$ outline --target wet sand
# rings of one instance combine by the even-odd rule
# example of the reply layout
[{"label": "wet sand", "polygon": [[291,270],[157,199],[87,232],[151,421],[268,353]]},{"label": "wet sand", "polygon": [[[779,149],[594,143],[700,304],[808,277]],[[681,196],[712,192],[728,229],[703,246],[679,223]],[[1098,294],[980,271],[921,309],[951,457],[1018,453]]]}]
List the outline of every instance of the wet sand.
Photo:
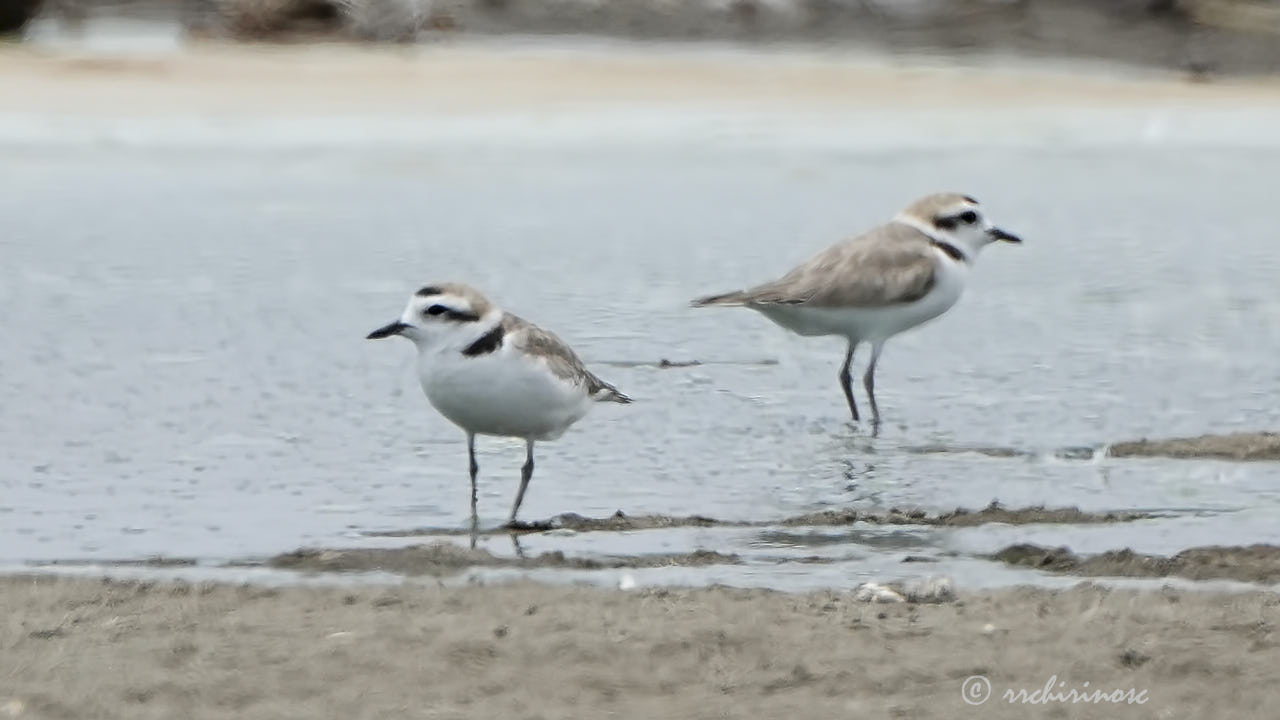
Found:
[{"label": "wet sand", "polygon": [[880,513],[852,510],[827,510],[786,519],[781,524],[791,526],[818,525],[841,525],[863,522],[875,524],[924,525],[947,527],[971,527],[992,523],[1017,525],[1038,524],[1083,524],[1125,522],[1154,517],[1152,513],[1136,512],[1085,512],[1076,507],[1060,508],[1047,508],[1043,506],[1020,508],[1005,508],[995,501],[986,507],[976,511],[960,508],[940,514],[930,514],[920,509],[906,510],[891,509],[886,513]]},{"label": "wet sand", "polygon": [[446,575],[459,573],[472,568],[497,567],[530,569],[539,568],[555,568],[585,570],[679,566],[697,566],[740,563],[740,557],[708,550],[698,550],[690,552],[635,555],[602,558],[572,557],[558,550],[534,555],[510,557],[497,556],[483,549],[467,549],[443,542],[398,548],[320,549],[303,549],[274,556],[267,563],[270,567],[315,572],[381,571],[411,575]]},{"label": "wet sand", "polygon": [[1139,577],[1165,577],[1174,576],[1195,580],[1223,579],[1271,584],[1280,582],[1280,547],[1264,544],[1224,547],[1214,546],[1189,548],[1170,557],[1139,553],[1127,548],[1089,556],[1078,555],[1066,547],[1050,548],[1029,544],[1018,544],[1006,548],[992,555],[993,559],[1013,565],[1032,567],[1044,571],[1086,576]]},{"label": "wet sand", "polygon": [[[1112,590],[1086,585],[1063,591],[1022,589],[966,595],[953,604],[861,604],[849,593],[789,594],[731,589],[619,591],[522,583],[487,587],[268,588],[225,585],[11,577],[0,580],[0,605],[7,609],[0,627],[0,715],[24,718],[217,718],[490,717],[545,718],[610,714],[622,717],[970,717],[1186,718],[1212,716],[1227,707],[1235,718],[1270,717],[1280,692],[1272,677],[1280,656],[1280,602],[1274,594]],[[1022,704],[1002,699],[1005,690],[1034,692],[1055,676],[1070,688],[1145,691],[1145,704]],[[995,693],[981,708],[965,705],[960,687],[973,674],[987,676]]]},{"label": "wet sand", "polygon": [[1211,458],[1244,461],[1271,461],[1280,460],[1280,434],[1269,432],[1242,432],[1223,435],[1208,434],[1194,437],[1163,439],[1144,439],[1113,444],[1108,451],[1112,457],[1159,457],[1182,458]]}]

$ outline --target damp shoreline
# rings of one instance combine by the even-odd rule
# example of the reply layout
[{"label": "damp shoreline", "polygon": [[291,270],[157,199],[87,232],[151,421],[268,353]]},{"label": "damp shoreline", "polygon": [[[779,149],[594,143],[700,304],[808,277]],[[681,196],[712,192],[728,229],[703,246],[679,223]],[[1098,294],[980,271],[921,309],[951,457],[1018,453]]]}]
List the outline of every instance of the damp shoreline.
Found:
[{"label": "damp shoreline", "polygon": [[711,707],[728,717],[780,716],[829,719],[851,710],[925,718],[955,717],[966,677],[984,676],[995,692],[983,714],[998,718],[1025,718],[1026,707],[999,700],[1005,690],[1041,688],[1051,676],[1078,687],[1105,685],[1146,691],[1144,712],[1210,714],[1223,707],[1261,718],[1280,696],[1270,671],[1280,660],[1280,606],[1272,592],[1225,594],[1177,590],[1116,590],[1086,584],[1062,590],[1020,588],[995,592],[959,592],[954,602],[931,604],[865,602],[852,592],[785,593],[724,588],[611,590],[520,582],[465,586],[317,587],[266,588],[233,584],[107,580],[0,575],[0,603],[18,620],[0,625],[6,686],[0,693],[0,708],[18,717],[222,715],[233,707],[237,716],[330,718],[394,714],[406,707],[430,707],[448,717],[504,715],[533,704],[546,713],[571,715],[585,707],[610,709],[624,716],[692,717]]},{"label": "damp shoreline", "polygon": [[1158,578],[1177,577],[1195,581],[1212,580],[1229,580],[1269,585],[1280,583],[1280,546],[1265,544],[1245,546],[1209,546],[1188,548],[1170,556],[1135,552],[1128,548],[1093,554],[1078,554],[1065,547],[1050,548],[1032,544],[1019,544],[1006,547],[990,556],[993,560],[1011,565],[1029,567],[1044,572],[1085,577],[1103,577]]}]

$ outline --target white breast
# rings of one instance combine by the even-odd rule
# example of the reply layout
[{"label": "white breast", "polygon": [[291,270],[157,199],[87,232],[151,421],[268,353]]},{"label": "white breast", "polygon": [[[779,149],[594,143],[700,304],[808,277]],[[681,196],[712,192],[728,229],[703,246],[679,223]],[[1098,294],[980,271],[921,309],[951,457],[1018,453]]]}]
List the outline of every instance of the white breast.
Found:
[{"label": "white breast", "polygon": [[539,440],[555,439],[586,414],[592,403],[584,389],[553,374],[541,360],[524,354],[506,345],[494,353],[469,357],[454,351],[421,354],[419,358],[419,378],[424,391],[432,405],[447,419],[466,430],[479,434],[518,437]]}]

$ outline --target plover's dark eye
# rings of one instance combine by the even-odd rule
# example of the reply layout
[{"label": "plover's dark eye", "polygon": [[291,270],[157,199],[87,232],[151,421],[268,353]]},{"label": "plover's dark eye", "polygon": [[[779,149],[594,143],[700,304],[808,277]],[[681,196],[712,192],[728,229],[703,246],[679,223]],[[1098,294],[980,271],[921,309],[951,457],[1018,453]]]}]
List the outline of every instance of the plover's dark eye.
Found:
[{"label": "plover's dark eye", "polygon": [[434,316],[442,314],[448,311],[448,308],[442,305],[438,304],[434,304],[429,307],[425,310],[425,314]]},{"label": "plover's dark eye", "polygon": [[969,210],[971,211],[966,211],[959,215],[959,219],[963,222],[967,224],[971,224],[976,222],[978,218],[977,214],[973,211]]}]

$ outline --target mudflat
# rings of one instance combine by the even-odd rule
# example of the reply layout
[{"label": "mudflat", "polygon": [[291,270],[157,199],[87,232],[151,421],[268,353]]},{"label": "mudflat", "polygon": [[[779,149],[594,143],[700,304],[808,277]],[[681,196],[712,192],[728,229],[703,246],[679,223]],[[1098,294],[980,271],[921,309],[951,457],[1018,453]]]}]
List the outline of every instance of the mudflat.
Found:
[{"label": "mudflat", "polygon": [[1139,440],[1113,444],[1109,449],[1109,454],[1114,457],[1212,458],[1241,461],[1271,461],[1280,460],[1280,433],[1264,432],[1243,432],[1219,435],[1208,434],[1195,437]]},{"label": "mudflat", "polygon": [[270,587],[27,576],[0,578],[0,679],[0,716],[32,718],[275,718],[482,717],[549,718],[595,716],[687,718],[760,717],[1098,717],[1205,717],[1229,707],[1233,718],[1271,717],[1280,693],[1272,674],[1280,659],[1280,598],[1275,593],[1108,589],[1086,583],[1068,590],[1019,589],[966,593],[947,604],[863,604],[850,593],[791,594],[722,588],[617,590],[520,582],[490,586]]},{"label": "mudflat", "polygon": [[1005,548],[994,554],[992,558],[1009,564],[1033,567],[1045,571],[1090,576],[1164,577],[1177,576],[1193,580],[1226,579],[1237,581],[1274,584],[1280,581],[1280,547],[1267,544],[1256,544],[1249,546],[1212,546],[1188,548],[1170,557],[1136,552],[1128,548],[1087,556],[1078,555],[1066,547],[1046,548],[1031,544],[1017,544]]}]

